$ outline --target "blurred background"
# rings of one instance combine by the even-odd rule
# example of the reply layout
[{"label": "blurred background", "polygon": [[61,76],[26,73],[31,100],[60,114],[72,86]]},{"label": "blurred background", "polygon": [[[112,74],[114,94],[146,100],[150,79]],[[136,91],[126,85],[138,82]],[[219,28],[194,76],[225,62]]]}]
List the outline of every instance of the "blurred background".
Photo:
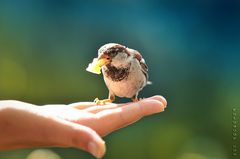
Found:
[{"label": "blurred background", "polygon": [[[140,97],[146,97],[158,94],[163,95],[168,101],[168,108],[162,113],[147,117],[135,124],[111,134],[105,138],[107,147],[106,159],[193,159],[232,159],[232,108],[240,109],[240,1],[218,0],[184,0],[180,1],[168,0],[111,0],[101,1],[61,0],[57,1],[51,0],[1,0],[0,5],[0,100],[15,99],[40,105],[55,103],[69,103],[81,101],[92,101],[96,97],[102,98],[107,97],[108,91],[101,76],[95,75],[84,70],[97,54],[97,49],[105,43],[114,42],[136,49],[141,52],[149,67],[149,75],[153,85],[148,86],[140,93]],[[55,154],[58,158],[67,159],[93,159],[92,156],[80,150],[69,148],[49,148],[47,151]],[[0,159],[25,159],[35,148],[9,151],[0,151]],[[116,102],[124,102],[128,100],[118,98]]]}]

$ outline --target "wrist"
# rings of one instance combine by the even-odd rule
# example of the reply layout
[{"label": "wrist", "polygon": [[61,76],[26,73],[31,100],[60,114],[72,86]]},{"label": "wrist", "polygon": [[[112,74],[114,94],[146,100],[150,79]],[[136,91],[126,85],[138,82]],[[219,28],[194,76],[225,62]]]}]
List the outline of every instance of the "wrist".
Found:
[{"label": "wrist", "polygon": [[51,132],[49,132],[50,127],[45,123],[51,123],[53,120],[49,117],[42,115],[40,111],[38,106],[22,102],[16,101],[0,101],[0,149],[10,149],[23,148],[37,146],[49,146],[47,142],[51,143]]}]

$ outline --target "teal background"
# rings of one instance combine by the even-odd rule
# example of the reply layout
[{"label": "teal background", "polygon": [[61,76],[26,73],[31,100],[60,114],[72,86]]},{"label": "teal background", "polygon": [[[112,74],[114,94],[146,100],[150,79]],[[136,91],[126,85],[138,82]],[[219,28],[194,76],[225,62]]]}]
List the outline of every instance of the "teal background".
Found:
[{"label": "teal background", "polygon": [[[141,52],[149,67],[149,75],[153,85],[148,86],[140,93],[140,97],[146,97],[158,94],[163,95],[168,101],[168,108],[162,113],[145,118],[133,125],[115,132],[104,138],[107,145],[106,159],[203,159],[232,159],[232,108],[240,109],[240,1],[218,0],[184,0],[180,1],[168,0],[123,0],[119,1],[115,0],[101,1],[61,0],[57,1],[51,0],[1,0],[0,5],[0,100],[15,99],[40,105],[54,103],[69,103],[81,101],[92,101],[95,97],[104,98],[109,93],[101,77],[84,71],[88,64],[97,54],[97,49],[105,43],[114,42],[136,49]],[[92,156],[80,150],[68,148],[50,148],[64,159],[94,158]],[[0,151],[0,159],[24,159],[34,149],[22,149],[24,150]],[[124,102],[129,101],[124,99],[118,99],[117,102]],[[240,144],[237,145],[240,153]]]}]

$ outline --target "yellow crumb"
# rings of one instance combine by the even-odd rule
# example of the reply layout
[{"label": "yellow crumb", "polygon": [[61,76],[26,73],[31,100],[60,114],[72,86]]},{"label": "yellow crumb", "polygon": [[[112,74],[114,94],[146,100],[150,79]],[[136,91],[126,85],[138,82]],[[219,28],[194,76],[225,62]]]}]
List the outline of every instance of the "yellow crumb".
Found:
[{"label": "yellow crumb", "polygon": [[100,67],[99,62],[97,58],[94,58],[92,63],[89,64],[86,70],[86,71],[97,74],[101,74],[101,65]]}]

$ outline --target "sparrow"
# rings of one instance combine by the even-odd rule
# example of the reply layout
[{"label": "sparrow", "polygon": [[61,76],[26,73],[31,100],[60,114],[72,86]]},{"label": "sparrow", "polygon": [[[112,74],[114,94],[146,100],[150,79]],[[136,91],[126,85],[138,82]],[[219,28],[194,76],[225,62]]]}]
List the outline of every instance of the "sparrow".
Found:
[{"label": "sparrow", "polygon": [[[98,57],[94,59],[92,64],[89,65],[89,67],[96,67],[94,68],[88,68],[86,70],[94,73],[103,73],[103,77],[106,85],[109,91],[108,99],[100,100],[97,97],[94,101],[99,105],[115,101],[115,96],[122,97],[131,98],[133,102],[139,101],[138,94],[146,85],[152,83],[148,81],[148,67],[145,62],[141,54],[136,50],[132,49],[120,44],[114,43],[109,43],[100,47],[98,51]],[[96,71],[97,69],[98,67],[99,71]],[[101,72],[100,71],[101,68]]]}]

